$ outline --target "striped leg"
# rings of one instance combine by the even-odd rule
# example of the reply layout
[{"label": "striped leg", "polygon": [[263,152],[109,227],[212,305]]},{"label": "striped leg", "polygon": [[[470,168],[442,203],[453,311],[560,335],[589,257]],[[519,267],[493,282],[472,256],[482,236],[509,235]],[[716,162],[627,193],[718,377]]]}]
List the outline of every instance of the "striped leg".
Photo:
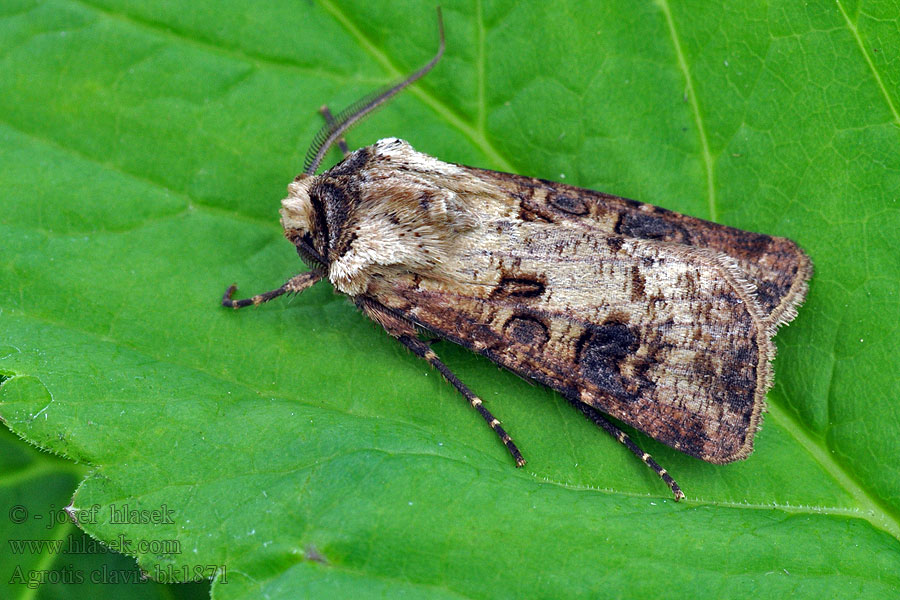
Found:
[{"label": "striped leg", "polygon": [[[327,105],[324,105],[318,110],[329,126],[336,122],[330,110]],[[342,136],[337,142],[340,150],[345,158],[350,154],[349,149],[345,140]]]},{"label": "striped leg", "polygon": [[236,309],[252,305],[256,306],[280,296],[286,293],[299,293],[310,287],[319,281],[324,276],[321,272],[315,271],[307,271],[294,276],[279,288],[246,299],[234,300],[231,298],[236,290],[236,285],[232,285],[228,288],[223,296],[222,303],[223,306]]},{"label": "striped leg", "polygon": [[442,376],[458,390],[480,414],[496,433],[515,460],[517,468],[525,465],[525,461],[520,452],[510,437],[501,426],[500,422],[483,406],[482,400],[473,393],[466,385],[462,383],[438,357],[425,342],[411,336],[401,335],[397,339],[418,356],[425,360],[440,372]]},{"label": "striped leg", "polygon": [[580,401],[568,400],[595,424],[599,426],[625,446],[657,474],[670,488],[676,502],[684,498],[685,496],[678,484],[672,478],[652,457],[633,442],[630,437],[612,423],[594,408]]}]

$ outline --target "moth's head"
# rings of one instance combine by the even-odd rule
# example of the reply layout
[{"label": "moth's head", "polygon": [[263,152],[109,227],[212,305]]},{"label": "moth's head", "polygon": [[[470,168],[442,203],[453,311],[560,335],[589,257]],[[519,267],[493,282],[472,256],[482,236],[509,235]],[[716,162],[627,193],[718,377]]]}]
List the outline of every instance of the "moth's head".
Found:
[{"label": "moth's head", "polygon": [[[319,176],[314,175],[329,150],[351,126],[430,71],[442,56],[445,48],[443,21],[438,6],[439,44],[437,53],[427,64],[400,82],[372,96],[363,98],[334,117],[325,106],[320,111],[326,122],[314,138],[305,160],[303,173],[290,184],[288,197],[282,201],[282,223],[287,237],[294,243],[303,259],[320,270],[327,270],[329,278],[338,290],[353,295],[363,292],[373,267],[403,263],[413,248],[407,240],[400,240],[401,235],[421,236],[417,223],[401,223],[400,217],[392,212],[391,199],[386,200],[387,208],[370,200],[367,213],[363,196],[366,192],[377,199],[384,188],[367,179],[363,171],[371,155],[386,147],[390,151],[407,150],[416,154],[409,145],[399,140],[383,140],[373,146],[357,150],[336,166]],[[389,191],[404,191],[389,183]],[[389,223],[385,226],[381,218],[386,216]]]},{"label": "moth's head", "polygon": [[322,227],[317,211],[316,204],[321,209],[321,204],[316,197],[315,205],[311,196],[318,177],[313,175],[301,174],[288,185],[288,196],[282,200],[281,221],[286,237],[296,246],[301,258],[311,266],[328,267],[327,250],[328,244],[327,229]]},{"label": "moth's head", "polygon": [[294,243],[303,259],[309,264],[327,269],[342,254],[341,242],[348,234],[346,226],[360,200],[359,195],[366,166],[370,155],[369,148],[361,148],[330,169],[319,175],[302,173],[288,185],[288,196],[282,200],[281,221],[286,237]]}]

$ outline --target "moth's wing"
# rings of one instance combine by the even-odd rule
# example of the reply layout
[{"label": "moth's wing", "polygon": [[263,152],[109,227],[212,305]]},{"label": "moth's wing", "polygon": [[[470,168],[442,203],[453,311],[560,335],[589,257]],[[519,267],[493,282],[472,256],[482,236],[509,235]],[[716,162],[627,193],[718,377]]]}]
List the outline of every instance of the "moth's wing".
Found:
[{"label": "moth's wing", "polygon": [[609,235],[596,230],[509,219],[488,222],[458,240],[455,251],[443,257],[439,276],[411,272],[398,266],[372,278],[366,295],[404,318],[479,353],[525,377],[532,378],[618,418],[666,444],[710,462],[722,463],[745,457],[750,452],[771,377],[769,361],[773,354],[768,325],[741,270],[724,254],[684,246]]},{"label": "moth's wing", "polygon": [[463,167],[473,176],[501,187],[519,202],[521,219],[553,223],[567,223],[633,238],[671,242],[723,252],[735,259],[748,280],[756,286],[756,298],[774,327],[791,321],[796,315],[796,308],[804,301],[808,281],[812,274],[812,264],[804,252],[792,240],[745,231],[684,215],[651,205],[569,185],[528,177],[467,167]]}]

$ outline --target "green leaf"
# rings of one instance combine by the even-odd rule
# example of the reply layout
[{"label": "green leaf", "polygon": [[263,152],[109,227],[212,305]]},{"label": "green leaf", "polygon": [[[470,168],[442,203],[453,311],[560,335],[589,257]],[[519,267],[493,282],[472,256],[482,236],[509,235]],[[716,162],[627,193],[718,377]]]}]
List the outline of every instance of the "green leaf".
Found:
[{"label": "green leaf", "polygon": [[183,585],[176,588],[149,581],[132,559],[107,549],[101,543],[79,530],[65,511],[74,487],[87,471],[64,459],[43,453],[17,440],[11,432],[3,428],[0,432],[0,503],[5,517],[0,523],[4,545],[0,579],[7,587],[3,599],[33,598],[39,589],[41,598],[71,598],[112,599],[124,597],[149,600],[167,598],[198,599],[208,596],[208,586],[204,584]]},{"label": "green leaf", "polygon": [[372,597],[480,598],[485,597],[895,597],[900,589],[900,361],[896,349],[900,319],[900,64],[897,2],[677,2],[531,3],[464,1],[444,3],[448,54],[428,77],[347,136],[352,148],[394,135],[443,160],[549,178],[641,200],[749,230],[790,237],[807,249],[817,270],[799,319],[777,335],[776,383],[753,456],[737,465],[711,466],[635,436],[682,484],[688,500],[676,505],[653,473],[559,398],[445,342],[435,349],[503,420],[530,462],[516,471],[501,444],[453,389],[322,284],[297,297],[236,313],[218,307],[219,295],[234,280],[245,294],[270,289],[304,268],[278,226],[278,204],[320,122],[318,106],[341,107],[425,63],[436,47],[434,8],[429,2],[177,2],[7,0],[0,9],[0,240],[0,415],[16,434],[93,468],[73,498],[76,509],[99,505],[101,518],[82,520],[85,532],[111,543],[124,538],[143,569],[167,581],[215,575],[215,598]]}]

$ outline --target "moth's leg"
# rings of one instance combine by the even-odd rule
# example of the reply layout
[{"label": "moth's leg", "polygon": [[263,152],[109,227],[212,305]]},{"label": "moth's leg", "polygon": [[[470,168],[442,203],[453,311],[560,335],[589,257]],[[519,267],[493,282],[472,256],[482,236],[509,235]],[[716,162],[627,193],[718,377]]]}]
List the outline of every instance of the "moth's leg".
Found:
[{"label": "moth's leg", "polygon": [[[335,120],[330,110],[327,105],[323,105],[319,111],[329,126],[335,123]],[[337,143],[345,159],[350,153],[345,139],[342,136]]]},{"label": "moth's leg", "polygon": [[308,271],[296,275],[290,279],[279,288],[245,299],[233,300],[232,297],[237,288],[236,285],[229,286],[222,298],[222,305],[228,307],[236,309],[252,305],[256,306],[286,293],[299,293],[310,287],[324,277],[323,273],[316,271]]},{"label": "moth's leg", "polygon": [[442,362],[426,343],[414,337],[407,335],[401,335],[397,339],[415,354],[425,360],[440,372],[442,376],[458,390],[481,415],[503,442],[515,460],[517,468],[525,465],[525,461],[520,452],[510,437],[501,426],[499,421],[483,406],[482,400],[457,378],[453,372]]},{"label": "moth's leg", "polygon": [[628,435],[612,423],[594,408],[582,402],[569,399],[571,403],[583,413],[587,418],[600,427],[625,446],[657,474],[669,487],[674,495],[675,502],[685,497],[680,487],[666,471],[647,453],[634,443]]}]

